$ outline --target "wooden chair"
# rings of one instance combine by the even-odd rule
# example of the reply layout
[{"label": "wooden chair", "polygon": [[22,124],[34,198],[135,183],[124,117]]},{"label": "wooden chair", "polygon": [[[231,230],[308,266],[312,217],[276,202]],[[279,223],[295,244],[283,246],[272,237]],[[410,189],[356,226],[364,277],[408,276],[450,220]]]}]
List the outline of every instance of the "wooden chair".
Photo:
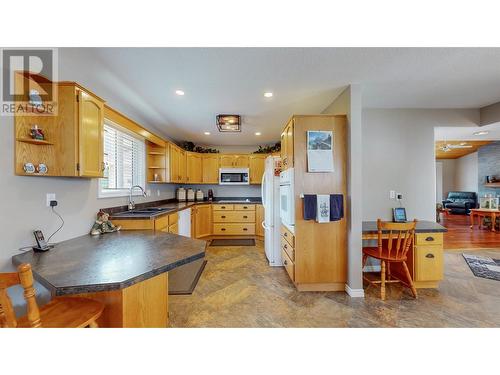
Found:
[{"label": "wooden chair", "polygon": [[[104,305],[100,302],[85,298],[61,297],[55,299],[40,308],[38,306],[35,297],[35,290],[33,287],[33,276],[30,264],[23,264],[18,267],[18,273],[0,273],[0,328],[27,328],[31,327],[58,328],[73,328],[90,327],[95,328],[98,326],[96,322],[104,309]],[[17,284],[21,284],[24,290],[24,297],[27,303],[27,315],[16,320],[16,319],[10,298],[7,293],[7,288]]]},{"label": "wooden chair", "polygon": [[[412,279],[406,262],[408,251],[412,248],[417,220],[407,223],[402,223],[384,222],[379,219],[377,220],[378,236],[378,247],[369,247],[363,248],[363,269],[369,256],[380,261],[381,265],[380,280],[375,280],[364,275],[363,278],[371,284],[380,284],[381,290],[381,299],[385,301],[386,293],[386,284],[389,283],[399,282],[411,289],[413,296],[417,299],[417,292]],[[402,265],[403,273],[402,275],[404,279],[399,278],[400,274],[395,275],[391,273],[391,264],[398,263]],[[383,231],[389,232],[383,235]]]}]

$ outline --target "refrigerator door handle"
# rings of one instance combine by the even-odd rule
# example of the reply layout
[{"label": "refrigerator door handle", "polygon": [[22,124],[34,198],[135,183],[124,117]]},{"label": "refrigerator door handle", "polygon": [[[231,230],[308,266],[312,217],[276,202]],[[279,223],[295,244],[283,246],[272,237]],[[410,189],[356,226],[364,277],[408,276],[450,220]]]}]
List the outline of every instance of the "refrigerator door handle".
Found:
[{"label": "refrigerator door handle", "polygon": [[270,229],[274,226],[268,226],[270,227],[266,226],[265,221],[262,221],[261,224],[264,229]]}]

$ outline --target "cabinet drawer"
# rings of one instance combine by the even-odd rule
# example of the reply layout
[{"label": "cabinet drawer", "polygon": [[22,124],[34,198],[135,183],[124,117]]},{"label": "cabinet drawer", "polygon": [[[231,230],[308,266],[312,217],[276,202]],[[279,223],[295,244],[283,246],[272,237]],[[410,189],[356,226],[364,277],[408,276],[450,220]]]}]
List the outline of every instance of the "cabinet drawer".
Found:
[{"label": "cabinet drawer", "polygon": [[293,247],[295,247],[294,235],[288,230],[289,229],[282,225],[281,226],[281,234],[289,243]]},{"label": "cabinet drawer", "polygon": [[290,259],[293,261],[295,260],[294,248],[292,247],[284,237],[281,237],[281,249],[286,252]]},{"label": "cabinet drawer", "polygon": [[255,211],[255,204],[235,204],[234,206],[234,210],[239,211]]},{"label": "cabinet drawer", "polygon": [[213,206],[213,210],[216,211],[232,211],[234,208],[232,204],[214,204]]},{"label": "cabinet drawer", "polygon": [[443,247],[440,245],[431,245],[429,246],[419,246],[415,247],[415,254],[414,258],[415,264],[415,281],[437,281],[443,279]]},{"label": "cabinet drawer", "polygon": [[169,226],[171,226],[177,223],[178,221],[178,214],[177,212],[169,215],[168,214],[169,222]]},{"label": "cabinet drawer", "polygon": [[255,235],[255,224],[240,224],[234,223],[226,224],[218,223],[213,225],[214,235]]},{"label": "cabinet drawer", "polygon": [[283,264],[291,280],[293,281],[295,280],[294,276],[295,267],[293,261],[291,260],[286,252],[282,250],[282,256]]},{"label": "cabinet drawer", "polygon": [[255,223],[255,212],[232,211],[228,212],[218,211],[213,213],[213,221],[216,223],[225,223],[229,222],[236,223]]},{"label": "cabinet drawer", "polygon": [[416,236],[416,245],[442,245],[443,243],[443,233],[417,233]]}]

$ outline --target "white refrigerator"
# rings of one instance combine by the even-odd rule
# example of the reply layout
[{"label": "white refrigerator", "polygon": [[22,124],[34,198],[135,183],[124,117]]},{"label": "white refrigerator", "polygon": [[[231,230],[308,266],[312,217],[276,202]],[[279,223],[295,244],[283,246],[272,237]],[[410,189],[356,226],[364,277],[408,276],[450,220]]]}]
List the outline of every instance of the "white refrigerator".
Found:
[{"label": "white refrigerator", "polygon": [[262,225],[265,231],[265,253],[270,266],[282,266],[281,250],[280,243],[280,209],[279,202],[280,192],[279,194],[280,180],[279,175],[275,176],[275,170],[278,166],[280,158],[275,156],[269,156],[265,161],[265,171],[263,175],[261,187],[262,203],[265,211],[264,218]]}]

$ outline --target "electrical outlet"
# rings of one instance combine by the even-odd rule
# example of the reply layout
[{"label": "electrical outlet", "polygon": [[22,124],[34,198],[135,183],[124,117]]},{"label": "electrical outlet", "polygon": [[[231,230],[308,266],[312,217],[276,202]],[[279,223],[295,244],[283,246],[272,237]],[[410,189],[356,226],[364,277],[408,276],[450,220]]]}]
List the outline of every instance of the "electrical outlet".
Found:
[{"label": "electrical outlet", "polygon": [[396,192],[394,190],[390,190],[390,199],[395,199],[396,197]]},{"label": "electrical outlet", "polygon": [[54,193],[47,193],[46,196],[46,206],[49,207],[50,207],[50,203],[52,200],[56,200],[56,194]]},{"label": "electrical outlet", "polygon": [[157,190],[157,195],[159,198],[160,194],[160,190]]},{"label": "electrical outlet", "polygon": [[402,200],[403,199],[403,195],[401,193],[397,193],[396,195],[396,199],[398,200]]}]

